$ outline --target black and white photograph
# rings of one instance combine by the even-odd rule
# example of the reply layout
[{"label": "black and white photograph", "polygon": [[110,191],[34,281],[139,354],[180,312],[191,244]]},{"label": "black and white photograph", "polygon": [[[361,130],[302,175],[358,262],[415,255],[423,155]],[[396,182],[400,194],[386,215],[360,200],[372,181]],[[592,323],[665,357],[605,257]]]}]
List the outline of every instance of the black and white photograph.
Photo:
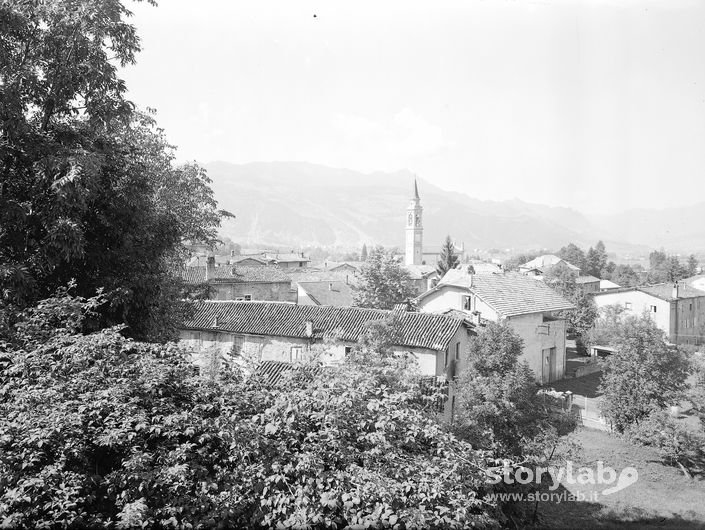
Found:
[{"label": "black and white photograph", "polygon": [[0,529],[310,529],[705,529],[705,0],[0,0]]}]

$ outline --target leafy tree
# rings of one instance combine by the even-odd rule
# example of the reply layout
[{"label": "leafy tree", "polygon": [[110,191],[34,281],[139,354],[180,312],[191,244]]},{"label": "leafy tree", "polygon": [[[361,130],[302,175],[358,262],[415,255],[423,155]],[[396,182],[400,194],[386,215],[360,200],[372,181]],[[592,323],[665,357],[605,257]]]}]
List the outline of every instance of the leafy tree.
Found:
[{"label": "leafy tree", "polygon": [[640,284],[639,277],[632,267],[628,265],[621,264],[616,266],[610,277],[610,279],[621,287],[634,287]]},{"label": "leafy tree", "polygon": [[568,299],[572,299],[577,295],[578,289],[576,282],[578,276],[576,272],[563,263],[559,263],[545,270],[543,277],[544,281],[560,294]]},{"label": "leafy tree", "polygon": [[361,268],[357,285],[353,286],[353,297],[355,306],[383,309],[392,309],[395,304],[405,302],[416,294],[409,274],[395,258],[392,253],[387,252],[381,247],[376,247],[370,252],[367,260]]},{"label": "leafy tree", "polygon": [[74,334],[101,300],[82,301],[61,295],[21,314],[15,346],[2,345],[0,368],[0,517],[3,527],[94,527],[141,528],[314,527],[318,528],[369,527],[439,528],[496,527],[505,520],[502,504],[485,497],[494,490],[485,482],[486,455],[443,428],[413,378],[388,378],[356,362],[315,373],[281,389],[272,389],[256,377],[246,378],[237,366],[206,377],[199,375],[186,352],[173,345],[145,344],[125,338],[113,328],[89,335]]},{"label": "leafy tree", "polygon": [[687,386],[686,381],[690,368],[687,355],[681,348],[665,343],[663,331],[659,329],[648,315],[639,316],[620,316],[610,344],[618,351],[607,358],[604,364],[600,389],[603,393],[602,412],[618,432],[622,432],[632,424],[637,424],[649,415],[652,411],[672,404],[683,396]]},{"label": "leafy tree", "polygon": [[649,254],[650,266],[648,277],[649,283],[655,283],[674,282],[684,278],[688,275],[687,267],[682,266],[677,256],[668,256],[664,251],[654,251]]},{"label": "leafy tree", "polygon": [[515,255],[511,257],[504,261],[503,266],[505,270],[510,271],[517,270],[519,266],[532,260],[539,256],[541,252],[530,252],[528,253],[523,253]]},{"label": "leafy tree", "polygon": [[686,273],[688,277],[696,275],[699,265],[698,261],[695,255],[691,254],[688,258],[686,270]]},{"label": "leafy tree", "polygon": [[365,261],[367,260],[368,256],[368,252],[366,244],[363,244],[360,256],[360,260],[364,262]]},{"label": "leafy tree", "polygon": [[583,271],[587,269],[586,256],[582,249],[573,243],[569,243],[567,246],[563,247],[558,251],[557,255],[564,260],[573,265],[579,268]]},{"label": "leafy tree", "polygon": [[603,272],[607,265],[607,255],[604,243],[600,240],[594,248],[590,247],[587,253],[585,260],[586,269],[584,269],[584,273],[590,275],[600,278],[603,276]]},{"label": "leafy tree", "polygon": [[449,270],[453,269],[458,265],[459,261],[458,257],[455,253],[455,248],[450,236],[449,234],[444,241],[440,251],[440,256],[437,264],[436,269],[440,277],[443,277]]},{"label": "leafy tree", "polygon": [[497,457],[505,457],[520,460],[534,455],[528,453],[535,448],[529,441],[556,432],[556,425],[569,426],[571,422],[561,416],[557,422],[537,394],[536,377],[526,363],[520,360],[523,349],[523,341],[508,325],[490,322],[471,340],[469,350],[462,359],[462,368],[455,384],[456,402],[455,428],[457,433],[477,447],[489,450]]},{"label": "leafy tree", "polygon": [[560,316],[566,320],[568,332],[576,335],[576,345],[580,354],[586,354],[587,350],[585,345],[587,341],[586,333],[591,329],[598,314],[596,305],[591,297],[583,294],[576,284],[577,273],[563,264],[559,264],[550,268],[544,275],[544,281],[560,294],[575,304],[575,309],[561,311]]},{"label": "leafy tree", "polygon": [[194,164],[174,168],[174,152],[150,116],[137,112],[125,98],[126,86],[117,76],[117,67],[133,63],[140,44],[134,28],[125,21],[130,13],[119,0],[78,0],[74,2],[4,2],[0,8],[3,37],[0,41],[0,160],[0,311],[9,322],[15,313],[75,278],[77,294],[88,297],[103,287],[109,302],[102,307],[104,324],[127,322],[131,335],[163,339],[173,333],[172,309],[180,295],[180,283],[171,273],[181,256],[183,238],[214,241],[220,217],[205,172]]}]

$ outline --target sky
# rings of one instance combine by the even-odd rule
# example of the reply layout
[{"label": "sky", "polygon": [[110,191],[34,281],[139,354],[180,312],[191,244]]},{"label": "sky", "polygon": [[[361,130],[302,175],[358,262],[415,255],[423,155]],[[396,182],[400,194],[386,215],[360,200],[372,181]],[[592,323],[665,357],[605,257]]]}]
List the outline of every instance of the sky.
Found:
[{"label": "sky", "polygon": [[178,159],[205,162],[304,161],[366,172],[408,170],[440,187],[486,200],[521,200],[603,214],[634,208],[679,207],[705,201],[705,0],[530,1],[510,0],[199,0],[161,0],[159,7],[127,1],[143,43],[135,65],[122,70],[132,101],[141,107],[156,108],[158,123],[178,150]]}]

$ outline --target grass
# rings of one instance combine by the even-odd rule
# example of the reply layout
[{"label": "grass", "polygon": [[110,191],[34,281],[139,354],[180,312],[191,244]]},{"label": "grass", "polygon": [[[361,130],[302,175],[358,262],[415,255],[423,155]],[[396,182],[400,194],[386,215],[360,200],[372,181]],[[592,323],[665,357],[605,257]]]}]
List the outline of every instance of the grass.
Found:
[{"label": "grass", "polygon": [[569,484],[564,479],[558,491],[565,491],[577,495],[579,491],[588,499],[593,492],[598,492],[597,501],[543,502],[539,504],[540,528],[560,528],[661,528],[705,528],[705,480],[686,478],[680,470],[662,464],[657,452],[653,449],[631,444],[610,433],[584,428],[572,434],[582,447],[573,468],[583,466],[595,469],[599,460],[619,472],[629,466],[636,468],[639,474],[638,482],[607,497],[599,493],[607,486]]}]

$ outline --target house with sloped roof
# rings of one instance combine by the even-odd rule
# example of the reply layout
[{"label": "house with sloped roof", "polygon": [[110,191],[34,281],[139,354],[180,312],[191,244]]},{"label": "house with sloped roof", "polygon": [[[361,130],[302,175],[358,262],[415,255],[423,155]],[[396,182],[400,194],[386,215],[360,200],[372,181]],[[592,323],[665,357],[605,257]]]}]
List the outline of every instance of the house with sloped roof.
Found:
[{"label": "house with sloped roof", "polygon": [[478,325],[485,321],[504,322],[511,326],[523,340],[524,344],[522,359],[528,363],[540,383],[548,383],[562,379],[565,374],[565,320],[559,316],[560,312],[574,308],[573,304],[557,293],[543,282],[518,273],[472,274],[466,268],[450,270],[433,289],[417,297],[416,304],[421,312],[438,313],[464,314]]},{"label": "house with sloped roof", "polygon": [[629,314],[638,316],[645,314],[649,316],[660,329],[664,331],[669,341],[675,344],[688,344],[697,345],[705,343],[705,291],[693,286],[698,285],[696,277],[673,283],[664,283],[648,286],[613,289],[595,294],[593,298],[598,308],[614,305],[619,305]]},{"label": "house with sloped roof", "polygon": [[580,268],[555,255],[549,254],[539,256],[519,266],[519,272],[531,276],[541,276],[550,268],[560,264],[567,267],[578,275],[580,274]]},{"label": "house with sloped roof", "polygon": [[524,264],[519,266],[519,272],[526,275],[534,278],[543,280],[546,273],[553,267],[564,267],[573,273],[578,291],[585,295],[600,292],[600,279],[590,275],[582,274],[580,268],[559,257],[551,254],[540,256]]},{"label": "house with sloped roof", "polygon": [[582,275],[575,278],[575,280],[577,289],[584,294],[591,294],[600,292],[600,288],[601,280],[598,278],[591,275]]},{"label": "house with sloped roof", "polygon": [[343,281],[331,281],[303,281],[297,282],[297,303],[301,305],[322,305],[344,307],[348,307],[353,305],[353,293],[350,284]]},{"label": "house with sloped roof", "polygon": [[259,266],[225,265],[216,267],[214,258],[209,258],[207,266],[194,266],[182,268],[181,277],[189,285],[208,285],[211,299],[220,300],[253,301],[270,301],[296,302],[297,296],[296,290],[292,288],[291,278],[281,269],[275,265]]},{"label": "house with sloped roof", "polygon": [[278,266],[285,269],[300,268],[308,267],[310,263],[310,259],[305,256],[303,252],[297,253],[291,252],[293,253],[264,253],[262,257],[263,259],[270,260]]},{"label": "house with sloped roof", "polygon": [[474,327],[467,319],[450,316],[413,312],[379,310],[355,307],[340,307],[263,302],[199,301],[189,303],[186,317],[180,328],[180,341],[197,352],[204,352],[215,349],[234,357],[244,356],[257,361],[298,362],[307,360],[316,354],[323,364],[335,365],[341,363],[373,322],[393,318],[398,332],[394,352],[412,354],[418,361],[420,376],[452,377],[461,365],[461,353],[467,350],[469,338],[474,332]]}]

